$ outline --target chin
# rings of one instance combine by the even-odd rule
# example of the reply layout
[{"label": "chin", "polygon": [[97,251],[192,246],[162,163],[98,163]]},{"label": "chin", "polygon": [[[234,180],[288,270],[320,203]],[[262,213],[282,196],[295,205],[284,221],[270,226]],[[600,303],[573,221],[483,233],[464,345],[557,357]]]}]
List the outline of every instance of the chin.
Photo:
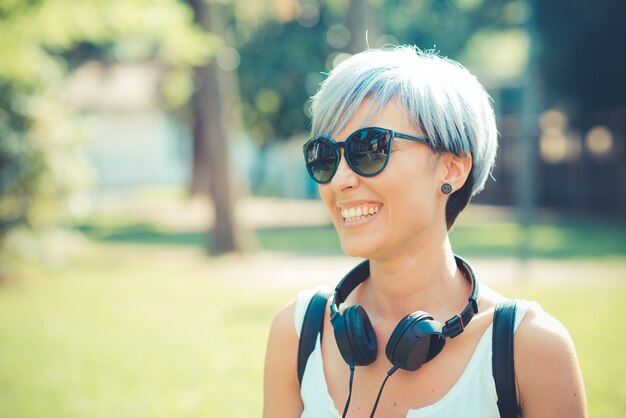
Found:
[{"label": "chin", "polygon": [[341,238],[340,241],[343,252],[347,255],[351,257],[357,257],[370,259],[376,251],[376,247],[372,242],[365,239],[347,239]]}]

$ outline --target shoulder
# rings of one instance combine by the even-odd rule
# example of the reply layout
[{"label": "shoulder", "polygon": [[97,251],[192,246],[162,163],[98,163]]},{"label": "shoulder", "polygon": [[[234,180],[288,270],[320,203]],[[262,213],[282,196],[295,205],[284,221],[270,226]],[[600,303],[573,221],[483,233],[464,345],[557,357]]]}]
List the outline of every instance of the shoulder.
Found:
[{"label": "shoulder", "polygon": [[555,318],[541,309],[538,304],[531,304],[515,333],[514,353],[520,405],[526,417],[586,417],[586,402],[581,372],[572,338],[566,328]]},{"label": "shoulder", "polygon": [[290,380],[297,379],[297,351],[299,340],[294,323],[294,316],[296,301],[293,301],[278,311],[272,322],[269,335],[265,362],[266,372],[272,374],[278,373],[284,380]]},{"label": "shoulder", "polygon": [[546,312],[536,303],[531,303],[526,314],[520,324],[515,333],[515,356],[519,355],[524,363],[528,364],[540,361],[545,365],[544,361],[562,359],[559,363],[565,360],[577,362],[574,344],[568,331],[563,324],[551,315]]},{"label": "shoulder", "polygon": [[297,374],[297,349],[299,340],[294,324],[295,300],[281,309],[274,317],[270,330],[265,360],[264,381],[264,396],[263,417],[292,417],[298,415],[303,410],[299,394],[299,384]]},{"label": "shoulder", "polygon": [[299,292],[296,299],[281,309],[274,317],[270,330],[265,360],[264,383],[264,397],[263,416],[272,418],[300,416],[303,409],[300,393],[300,386],[298,378],[298,356],[299,336],[305,314],[310,301],[314,294],[321,290],[327,291],[324,286]]},{"label": "shoulder", "polygon": [[527,312],[516,331],[516,342],[521,341],[536,342],[540,337],[544,342],[558,345],[561,350],[571,345],[573,347],[572,341],[568,331],[562,323],[554,317],[542,309],[539,304],[531,302],[521,302],[524,303],[530,303]]},{"label": "shoulder", "polygon": [[315,288],[300,291],[295,299],[278,311],[272,322],[270,333],[270,339],[279,339],[284,342],[289,342],[297,344],[299,340],[300,333],[306,312],[313,296],[319,292],[328,293],[329,291],[328,286],[320,286]]},{"label": "shoulder", "polygon": [[[296,331],[294,318],[296,307],[296,299],[279,310],[273,319],[270,330],[268,350],[275,347],[281,351],[285,351],[290,348],[284,345],[297,345],[299,337]],[[281,343],[279,344],[271,344],[273,343]]]}]

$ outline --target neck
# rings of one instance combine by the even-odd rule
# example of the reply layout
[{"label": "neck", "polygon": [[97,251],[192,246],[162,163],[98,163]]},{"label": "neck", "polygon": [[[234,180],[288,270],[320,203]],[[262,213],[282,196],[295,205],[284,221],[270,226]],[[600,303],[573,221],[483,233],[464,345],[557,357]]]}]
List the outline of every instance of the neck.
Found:
[{"label": "neck", "polygon": [[401,254],[382,260],[370,260],[370,279],[362,284],[358,297],[367,308],[368,315],[397,321],[409,313],[418,310],[429,312],[435,319],[444,320],[457,313],[459,306],[465,304],[470,290],[469,283],[457,268],[450,243],[446,235],[441,247],[428,246],[414,252]]}]

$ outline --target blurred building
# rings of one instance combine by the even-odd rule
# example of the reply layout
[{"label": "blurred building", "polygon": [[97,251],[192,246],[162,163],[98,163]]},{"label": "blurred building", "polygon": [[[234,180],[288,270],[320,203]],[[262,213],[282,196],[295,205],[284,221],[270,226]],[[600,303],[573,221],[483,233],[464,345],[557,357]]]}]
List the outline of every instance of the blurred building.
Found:
[{"label": "blurred building", "polygon": [[93,61],[80,66],[70,77],[66,86],[65,93],[70,103],[80,109],[84,118],[87,138],[86,151],[96,173],[96,191],[125,189],[148,185],[165,186],[182,186],[187,183],[189,162],[191,149],[188,129],[177,121],[161,104],[160,93],[161,73],[157,67],[148,63],[126,64],[105,64]]}]

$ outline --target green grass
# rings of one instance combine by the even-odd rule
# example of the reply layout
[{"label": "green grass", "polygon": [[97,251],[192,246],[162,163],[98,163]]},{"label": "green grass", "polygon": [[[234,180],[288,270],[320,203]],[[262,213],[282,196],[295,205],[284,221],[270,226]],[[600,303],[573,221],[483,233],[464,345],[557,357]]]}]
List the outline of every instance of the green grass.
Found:
[{"label": "green grass", "polygon": [[[198,248],[206,239],[202,233],[172,233],[149,224],[97,224],[84,225],[82,229],[90,239],[75,262],[62,269],[50,271],[24,263],[13,263],[12,274],[0,287],[0,416],[13,418],[134,417],[237,417],[260,416],[262,400],[262,368],[267,335],[272,315],[295,295],[296,288],[262,287],[218,274],[220,265],[234,260],[204,258]],[[586,284],[565,285],[563,280],[551,283],[498,287],[503,294],[537,300],[568,327],[577,347],[589,398],[590,416],[619,418],[626,409],[626,367],[625,356],[626,282],[604,281],[594,277]],[[623,228],[588,225],[545,225],[533,229],[534,256],[595,259],[602,256],[624,258]],[[298,253],[336,254],[340,249],[332,228],[261,229],[255,233],[263,248]],[[458,253],[471,256],[515,254],[516,226],[502,223],[498,229],[490,226],[456,228],[452,235]]]},{"label": "green grass", "polygon": [[179,251],[160,248],[157,252],[130,246],[113,250],[98,245],[89,258],[62,271],[48,272],[32,268],[0,287],[0,416],[13,418],[44,417],[237,417],[258,415],[261,408],[261,372],[268,329],[272,315],[293,293],[263,292],[263,296],[221,283],[216,277],[202,277],[212,270],[206,266],[189,268],[152,259],[151,254],[161,259],[181,257]]},{"label": "green grass", "polygon": [[[572,258],[605,258],[626,257],[626,226],[591,222],[560,221],[551,223],[539,223],[531,228],[529,256],[540,258],[563,259]],[[523,230],[514,222],[490,222],[470,226],[462,224],[455,227],[450,235],[455,251],[468,257],[475,256],[504,257],[518,256],[519,244],[523,238]],[[137,243],[157,245],[172,245],[201,246],[209,239],[205,233],[200,231],[182,232],[167,231],[148,223],[94,223],[82,225],[80,229],[88,236],[97,241],[112,243]],[[262,249],[272,251],[283,251],[307,254],[341,254],[341,248],[336,232],[331,225],[319,226],[262,228],[253,231],[257,241]]]},{"label": "green grass", "polygon": [[[529,230],[529,255],[538,258],[562,259],[573,258],[603,258],[626,257],[626,226],[617,224],[609,224],[597,222],[576,222],[569,220],[548,223],[542,222],[535,225]],[[473,256],[483,256],[496,257],[517,255],[519,251],[519,244],[523,239],[524,232],[518,224],[509,222],[491,222],[470,226],[461,224],[452,231],[450,235],[454,248],[461,254],[467,254]]]}]

